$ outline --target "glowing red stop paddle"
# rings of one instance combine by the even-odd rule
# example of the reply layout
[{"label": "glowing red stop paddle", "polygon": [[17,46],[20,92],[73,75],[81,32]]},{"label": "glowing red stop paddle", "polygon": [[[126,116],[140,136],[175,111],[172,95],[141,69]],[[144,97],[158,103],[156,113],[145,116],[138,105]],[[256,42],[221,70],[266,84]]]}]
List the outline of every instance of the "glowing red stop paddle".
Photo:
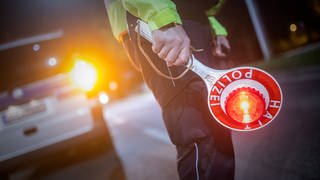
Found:
[{"label": "glowing red stop paddle", "polygon": [[[260,69],[252,67],[240,67],[228,70],[218,70],[210,68],[204,65],[192,55],[188,63],[187,67],[200,76],[205,83],[208,91],[208,107],[213,117],[222,125],[230,129],[238,131],[252,131],[263,127],[270,123],[278,114],[281,108],[283,99],[281,89],[276,80],[268,73]],[[142,21],[138,20],[137,32],[148,41],[152,42],[152,35],[147,24]]]}]

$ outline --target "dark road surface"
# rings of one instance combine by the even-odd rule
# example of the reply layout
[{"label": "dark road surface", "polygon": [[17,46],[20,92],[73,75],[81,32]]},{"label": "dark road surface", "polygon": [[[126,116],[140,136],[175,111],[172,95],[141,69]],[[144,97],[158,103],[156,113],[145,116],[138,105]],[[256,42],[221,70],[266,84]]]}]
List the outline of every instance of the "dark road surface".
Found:
[{"label": "dark road surface", "polygon": [[281,111],[278,117],[268,126],[258,131],[247,133],[233,133],[234,143],[236,152],[237,166],[237,179],[287,179],[291,180],[310,179],[320,179],[320,123],[319,119],[320,111],[320,73],[319,68],[314,68],[276,75],[282,87],[284,98],[284,103]]},{"label": "dark road surface", "polygon": [[[320,114],[320,71],[315,70],[311,73],[299,72],[294,72],[282,74],[276,74],[283,89],[284,99],[284,103],[281,111],[276,120],[266,127],[256,131],[244,133],[242,132],[233,132],[233,140],[235,148],[236,158],[236,180],[253,180],[288,179],[292,180],[299,179],[320,179],[320,122],[318,118]],[[114,114],[108,118],[114,136],[118,152],[122,159],[129,179],[171,179],[175,179],[175,152],[173,147],[169,143],[161,119],[159,109],[157,105],[150,94],[135,97],[120,103],[107,111],[106,116]],[[141,173],[144,166],[149,175]],[[159,163],[155,169],[155,162]],[[166,174],[166,178],[160,178]],[[164,158],[162,153],[167,154]]]},{"label": "dark road surface", "polygon": [[[241,132],[233,132],[233,137],[236,156],[236,180],[259,180],[282,179],[296,180],[305,179],[320,179],[320,123],[319,119],[320,105],[320,71],[316,71],[312,73],[295,72],[276,75],[283,89],[284,103],[278,118],[265,128],[252,132],[245,133]],[[162,122],[160,110],[154,99],[150,93],[147,92],[142,94],[130,97],[121,101],[107,105],[105,108],[105,116],[113,138],[114,144],[124,170],[125,177],[129,180],[146,180],[150,179],[155,180],[173,180],[178,179],[177,174],[175,160],[176,153],[174,147],[170,142]],[[106,179],[111,168],[119,163],[108,158],[108,152],[93,158],[50,173],[43,177],[43,179]],[[22,175],[28,173],[28,170],[14,175],[11,179],[21,179]]]},{"label": "dark road surface", "polygon": [[115,142],[116,149],[123,163],[127,179],[129,180],[146,179],[162,180],[165,179],[177,179],[177,175],[175,161],[176,152],[174,147],[170,142],[161,118],[160,110],[154,99],[150,93],[146,93],[141,95],[129,98],[127,100],[114,104],[106,109],[105,115],[108,120],[108,123]]}]

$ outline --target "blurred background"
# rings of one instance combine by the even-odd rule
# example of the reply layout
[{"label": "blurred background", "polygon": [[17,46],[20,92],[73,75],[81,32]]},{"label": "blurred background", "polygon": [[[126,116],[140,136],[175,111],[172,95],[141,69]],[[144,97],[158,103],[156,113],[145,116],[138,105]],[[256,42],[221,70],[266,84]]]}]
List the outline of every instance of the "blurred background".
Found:
[{"label": "blurred background", "polygon": [[[103,0],[27,0],[2,0],[0,6],[0,179],[171,179],[177,179],[175,158],[176,152],[168,137],[163,124],[159,107],[146,87],[139,73],[133,68],[121,46],[112,35]],[[227,1],[217,16],[218,20],[227,28],[232,49],[226,58],[217,59],[212,66],[219,69],[225,69],[243,65],[252,65],[266,70],[276,77],[283,89],[284,103],[280,114],[272,124],[260,130],[247,133],[232,132],[236,155],[236,179],[320,179],[320,123],[318,119],[320,106],[320,0],[275,1],[245,0],[243,1]]]}]

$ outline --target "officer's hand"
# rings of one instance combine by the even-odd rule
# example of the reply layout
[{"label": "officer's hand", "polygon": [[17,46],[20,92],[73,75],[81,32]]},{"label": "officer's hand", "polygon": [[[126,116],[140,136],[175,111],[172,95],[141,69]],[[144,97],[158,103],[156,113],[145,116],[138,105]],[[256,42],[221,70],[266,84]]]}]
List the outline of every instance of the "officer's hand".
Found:
[{"label": "officer's hand", "polygon": [[153,41],[152,49],[160,58],[165,60],[169,66],[175,65],[176,66],[184,65],[188,62],[190,55],[190,40],[186,33],[181,25],[176,25],[168,27],[157,30],[152,31]]},{"label": "officer's hand", "polygon": [[214,56],[221,57],[226,57],[226,53],[221,49],[224,48],[227,50],[228,53],[231,49],[231,48],[229,44],[229,42],[226,36],[216,36],[213,40],[214,47],[213,52],[212,52]]}]

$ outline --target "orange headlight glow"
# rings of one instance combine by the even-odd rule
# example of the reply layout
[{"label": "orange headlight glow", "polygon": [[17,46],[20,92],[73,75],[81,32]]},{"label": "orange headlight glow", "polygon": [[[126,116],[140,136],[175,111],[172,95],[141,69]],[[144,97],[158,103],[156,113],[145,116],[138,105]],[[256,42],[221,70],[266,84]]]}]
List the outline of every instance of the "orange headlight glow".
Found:
[{"label": "orange headlight glow", "polygon": [[85,61],[81,60],[77,60],[74,67],[71,72],[71,76],[73,83],[84,90],[89,91],[93,89],[97,81],[97,72],[93,65],[92,65]]}]

